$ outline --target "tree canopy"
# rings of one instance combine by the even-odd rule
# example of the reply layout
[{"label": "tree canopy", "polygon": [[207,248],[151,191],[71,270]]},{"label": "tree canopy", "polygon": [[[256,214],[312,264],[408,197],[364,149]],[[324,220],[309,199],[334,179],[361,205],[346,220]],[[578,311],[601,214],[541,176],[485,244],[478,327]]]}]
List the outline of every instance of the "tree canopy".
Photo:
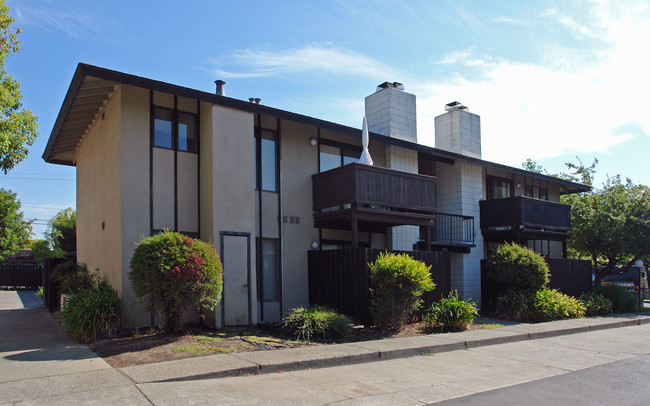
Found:
[{"label": "tree canopy", "polygon": [[21,207],[21,202],[17,198],[17,194],[4,189],[0,189],[0,262],[7,257],[14,255],[18,249],[29,246],[29,238],[32,231],[31,222],[25,220]]},{"label": "tree canopy", "polygon": [[48,235],[48,239],[54,251],[54,256],[61,257],[64,253],[76,251],[76,211],[72,208],[67,208],[58,212],[51,220],[51,225]]},{"label": "tree canopy", "polygon": [[[629,267],[638,259],[643,259],[646,263],[650,258],[650,190],[648,186],[634,184],[630,179],[622,180],[621,175],[608,178],[601,188],[593,188],[590,192],[562,196],[561,201],[572,206],[571,213],[572,229],[570,233],[569,252],[575,257],[591,258],[595,270],[597,283],[614,267],[623,262]],[[578,158],[578,164],[566,163],[569,173],[553,175],[564,179],[580,182],[592,186],[598,160],[594,159],[592,165],[586,166]],[[537,169],[546,173],[541,166],[529,159],[522,167]]]},{"label": "tree canopy", "polygon": [[4,0],[0,0],[0,169],[5,175],[27,156],[28,152],[27,147],[33,145],[36,138],[38,125],[36,116],[28,109],[22,109],[20,83],[5,71],[5,60],[7,56],[18,52],[20,45],[17,36],[21,33],[21,29],[12,27],[15,20],[8,14],[9,10]]}]

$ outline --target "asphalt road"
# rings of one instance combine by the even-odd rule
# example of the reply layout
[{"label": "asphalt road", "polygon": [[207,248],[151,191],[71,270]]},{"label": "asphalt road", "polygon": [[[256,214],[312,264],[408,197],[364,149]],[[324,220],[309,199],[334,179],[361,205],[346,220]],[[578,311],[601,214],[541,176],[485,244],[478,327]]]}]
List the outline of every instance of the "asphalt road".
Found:
[{"label": "asphalt road", "polygon": [[461,405],[465,406],[480,405],[524,405],[528,404],[541,405],[587,405],[591,406],[602,405],[648,405],[650,401],[650,355],[644,355],[631,358],[552,377],[454,399],[432,404],[448,406]]}]

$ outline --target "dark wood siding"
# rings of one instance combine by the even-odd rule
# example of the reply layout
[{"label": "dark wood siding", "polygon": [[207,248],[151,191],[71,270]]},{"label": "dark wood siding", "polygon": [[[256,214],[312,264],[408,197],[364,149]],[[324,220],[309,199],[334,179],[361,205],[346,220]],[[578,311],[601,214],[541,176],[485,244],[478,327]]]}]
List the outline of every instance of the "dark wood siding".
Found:
[{"label": "dark wood siding", "polygon": [[[382,251],[377,249],[358,248],[354,249],[309,251],[308,256],[309,282],[309,300],[311,304],[318,304],[331,307],[367,325],[371,323],[369,310],[370,302],[370,290],[371,284],[368,263],[373,262]],[[451,288],[450,277],[450,264],[448,252],[430,252],[408,251],[409,255],[432,266],[431,271],[432,279],[437,285],[434,291],[426,293],[422,296],[426,306],[438,300],[441,295],[447,295]]]}]

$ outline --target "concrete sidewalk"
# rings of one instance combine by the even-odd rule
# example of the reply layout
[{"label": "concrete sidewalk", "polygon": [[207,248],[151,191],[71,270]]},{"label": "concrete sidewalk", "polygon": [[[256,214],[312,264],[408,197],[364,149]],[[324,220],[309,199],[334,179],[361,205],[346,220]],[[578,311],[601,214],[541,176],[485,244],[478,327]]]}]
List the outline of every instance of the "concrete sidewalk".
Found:
[{"label": "concrete sidewalk", "polygon": [[41,308],[42,300],[33,292],[0,291],[0,405],[21,402],[36,404],[74,404],[89,402],[96,404],[151,404],[131,381],[109,365],[86,346],[74,343],[45,310]]},{"label": "concrete sidewalk", "polygon": [[278,350],[214,355],[121,368],[120,371],[137,383],[170,382],[259,374],[284,371],[291,371],[356,364],[427,354],[434,354],[511,342],[531,340],[650,323],[650,313],[631,314],[575,319],[535,324],[515,323],[500,328],[476,330],[462,332],[329,345]]}]

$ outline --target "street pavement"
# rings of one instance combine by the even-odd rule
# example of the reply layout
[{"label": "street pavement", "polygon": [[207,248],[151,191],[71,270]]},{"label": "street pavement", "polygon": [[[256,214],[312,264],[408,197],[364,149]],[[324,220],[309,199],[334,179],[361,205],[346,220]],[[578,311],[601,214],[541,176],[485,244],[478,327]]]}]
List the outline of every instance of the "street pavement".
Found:
[{"label": "street pavement", "polygon": [[[623,396],[634,383],[646,384],[650,357],[650,315],[642,314],[570,320],[536,324],[513,324],[495,329],[283,350],[233,354],[224,354],[117,369],[113,369],[86,347],[72,342],[47,312],[39,308],[40,302],[32,292],[0,292],[0,404],[136,404],[177,405],[208,404],[239,405],[331,405],[381,404],[418,405],[446,401],[458,404],[464,399],[471,404],[587,404],[581,400],[590,399],[589,405],[605,404],[612,399],[621,399],[615,404],[639,404],[638,399],[648,399],[650,395],[642,386],[635,386],[635,396]],[[579,391],[599,389],[609,396],[587,396]]]}]

